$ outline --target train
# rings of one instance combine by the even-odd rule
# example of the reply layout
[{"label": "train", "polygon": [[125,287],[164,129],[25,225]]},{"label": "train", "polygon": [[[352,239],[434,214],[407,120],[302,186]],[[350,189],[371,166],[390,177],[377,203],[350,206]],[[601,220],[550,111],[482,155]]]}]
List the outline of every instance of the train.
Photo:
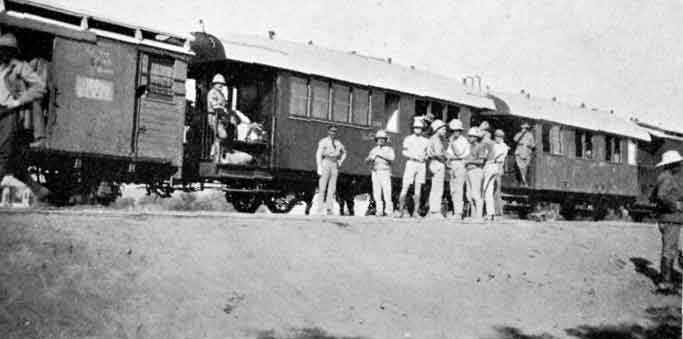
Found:
[{"label": "train", "polygon": [[[26,0],[0,0],[0,29],[17,33],[21,44],[30,43],[51,63],[53,73],[46,112],[48,135],[45,145],[30,149],[29,169],[65,204],[91,199],[106,203],[116,198],[120,183],[146,183],[149,192],[169,196],[173,191],[203,189],[206,183],[220,184],[228,201],[240,212],[254,213],[262,203],[273,213],[287,213],[301,201],[311,204],[317,185],[315,147],[330,125],[338,126],[340,139],[345,145],[349,156],[340,170],[339,189],[347,197],[370,192],[369,168],[363,163],[378,128],[388,132],[392,145],[397,149],[416,117],[430,115],[443,120],[460,119],[466,129],[485,120],[505,132],[508,145],[523,122],[531,123],[536,142],[527,186],[520,186],[512,153],[507,157],[502,186],[507,209],[523,216],[543,205],[555,205],[566,220],[585,212],[600,220],[610,211],[629,211],[635,219],[641,219],[652,211],[647,198],[654,180],[653,160],[666,148],[681,148],[683,138],[674,132],[620,117],[611,112],[534,97],[527,92],[507,93],[482,89],[480,78],[456,79],[352,51],[339,51],[317,46],[313,42],[297,43],[279,39],[273,31],[263,37],[232,34],[219,38],[205,31],[179,35]],[[224,93],[230,109],[241,113],[258,132],[252,137],[241,135],[230,143],[231,151],[248,155],[248,162],[237,162],[215,156],[214,134],[207,109],[207,96],[216,73],[226,78]],[[405,159],[399,153],[392,169],[394,192],[398,192]],[[445,193],[444,206],[450,206]]]}]

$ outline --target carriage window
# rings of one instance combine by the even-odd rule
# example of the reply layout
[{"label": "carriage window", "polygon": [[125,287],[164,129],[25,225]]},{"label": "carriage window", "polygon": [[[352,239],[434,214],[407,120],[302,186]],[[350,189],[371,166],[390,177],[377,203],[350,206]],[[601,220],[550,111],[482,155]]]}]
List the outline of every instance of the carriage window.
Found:
[{"label": "carriage window", "polygon": [[628,140],[627,147],[627,163],[630,165],[637,165],[637,144],[632,140]]},{"label": "carriage window", "polygon": [[605,160],[610,162],[619,163],[621,162],[621,151],[620,138],[611,136],[606,136],[605,141]]},{"label": "carriage window", "polygon": [[343,122],[349,122],[350,98],[350,87],[341,85],[335,84],[333,86],[333,96],[332,117],[334,121]]},{"label": "carriage window", "polygon": [[369,121],[369,115],[370,99],[369,90],[354,87],[352,94],[352,123],[360,125],[368,125]]},{"label": "carriage window", "polygon": [[578,131],[577,129],[575,136],[575,148],[576,152],[575,154],[577,158],[593,159],[593,150],[592,133],[585,131]]},{"label": "carriage window", "polygon": [[401,96],[389,93],[385,93],[385,116],[388,117],[386,127],[386,131],[394,133],[399,133],[399,126],[400,104],[400,97]]},{"label": "carriage window", "polygon": [[314,79],[310,81],[311,93],[311,117],[318,119],[328,119],[330,98],[330,87],[328,82]]},{"label": "carriage window", "polygon": [[564,154],[563,145],[563,132],[561,126],[552,126],[550,130],[550,152],[553,154]]},{"label": "carriage window", "polygon": [[461,107],[449,105],[447,107],[446,121],[450,122],[451,120],[459,118],[460,108]]},{"label": "carriage window", "polygon": [[141,62],[141,75],[143,80],[142,83],[147,85],[147,93],[148,97],[161,100],[172,101],[174,95],[173,86],[174,82],[173,78],[174,70],[174,59],[148,55],[144,55]]},{"label": "carriage window", "polygon": [[435,119],[444,119],[444,113],[445,106],[442,104],[438,102],[431,102],[431,112],[435,117]]},{"label": "carriage window", "polygon": [[292,76],[290,79],[290,93],[289,112],[291,115],[304,116],[308,116],[308,80],[304,78]]},{"label": "carriage window", "polygon": [[415,103],[415,116],[424,116],[427,114],[428,110],[428,102],[426,101],[420,100],[416,100]]},{"label": "carriage window", "polygon": [[542,149],[544,153],[549,153],[550,151],[550,126],[546,124],[542,124]]}]

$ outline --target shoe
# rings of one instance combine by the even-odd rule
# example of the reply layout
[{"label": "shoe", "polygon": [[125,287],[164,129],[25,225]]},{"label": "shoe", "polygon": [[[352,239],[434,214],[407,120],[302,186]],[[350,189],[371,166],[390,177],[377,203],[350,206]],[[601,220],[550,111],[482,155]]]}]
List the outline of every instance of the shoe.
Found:
[{"label": "shoe", "polygon": [[443,215],[439,212],[430,212],[426,217],[426,218],[431,219],[444,219]]}]

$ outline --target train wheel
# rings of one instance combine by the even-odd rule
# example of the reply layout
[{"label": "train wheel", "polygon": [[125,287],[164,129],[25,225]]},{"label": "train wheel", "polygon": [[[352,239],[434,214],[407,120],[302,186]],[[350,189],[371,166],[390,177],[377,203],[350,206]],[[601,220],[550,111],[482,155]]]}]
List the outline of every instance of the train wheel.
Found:
[{"label": "train wheel", "polygon": [[567,199],[561,206],[559,214],[566,220],[570,221],[575,219],[576,217],[576,207],[573,201]]},{"label": "train wheel", "polygon": [[261,198],[255,194],[245,193],[239,194],[233,194],[230,196],[226,195],[226,199],[233,204],[234,208],[239,212],[246,213],[255,213],[258,208],[261,204]]},{"label": "train wheel", "polygon": [[598,199],[594,202],[593,206],[593,210],[592,217],[594,221],[597,221],[604,220],[608,213],[607,202],[602,199]]},{"label": "train wheel", "polygon": [[269,196],[265,201],[266,206],[271,213],[282,214],[289,213],[297,203],[296,197],[292,194],[281,194],[277,195]]}]

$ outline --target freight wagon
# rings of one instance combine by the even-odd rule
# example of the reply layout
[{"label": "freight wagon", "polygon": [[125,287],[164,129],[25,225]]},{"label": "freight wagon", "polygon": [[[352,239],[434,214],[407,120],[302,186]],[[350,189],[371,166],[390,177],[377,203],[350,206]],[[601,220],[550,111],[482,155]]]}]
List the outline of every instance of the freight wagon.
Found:
[{"label": "freight wagon", "polygon": [[28,61],[38,58],[49,61],[48,92],[42,106],[46,128],[46,140],[30,150],[30,169],[37,178],[52,191],[59,202],[97,198],[108,202],[116,196],[117,183],[128,182],[159,183],[179,175],[182,164],[182,134],[184,126],[185,100],[184,86],[188,59],[191,54],[187,38],[140,26],[123,23],[103,17],[23,0],[0,1],[0,28],[3,33],[12,32],[17,36],[22,59]]}]

